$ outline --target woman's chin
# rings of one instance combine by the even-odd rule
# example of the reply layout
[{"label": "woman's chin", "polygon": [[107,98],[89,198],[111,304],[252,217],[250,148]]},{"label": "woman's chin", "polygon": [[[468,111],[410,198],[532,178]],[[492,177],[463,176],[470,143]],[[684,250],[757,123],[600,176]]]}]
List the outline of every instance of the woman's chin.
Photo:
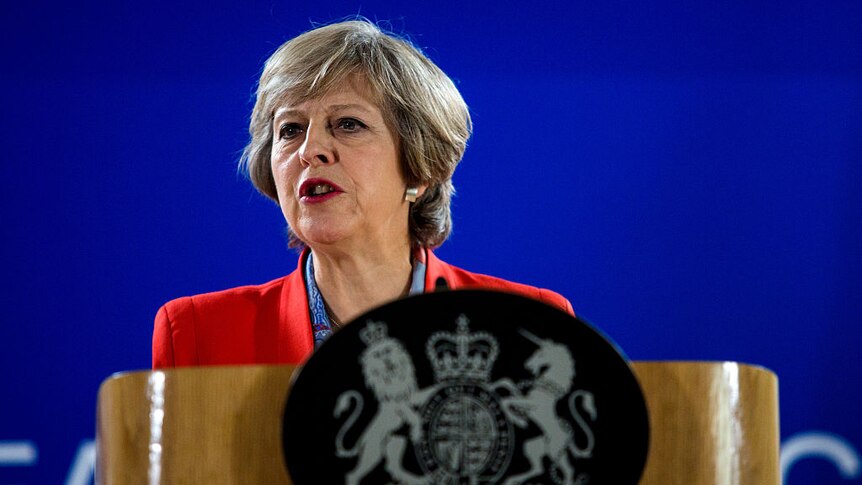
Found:
[{"label": "woman's chin", "polygon": [[303,231],[301,239],[305,242],[305,244],[313,249],[329,246],[337,245],[346,242],[347,236],[344,231],[329,229],[316,228],[307,231]]}]

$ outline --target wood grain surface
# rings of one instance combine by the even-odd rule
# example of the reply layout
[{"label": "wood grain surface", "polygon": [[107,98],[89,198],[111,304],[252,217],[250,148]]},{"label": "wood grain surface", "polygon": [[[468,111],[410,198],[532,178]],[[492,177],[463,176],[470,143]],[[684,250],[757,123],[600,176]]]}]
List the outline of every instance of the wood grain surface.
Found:
[{"label": "wood grain surface", "polygon": [[104,381],[99,393],[97,435],[97,482],[104,484],[290,484],[282,457],[281,420],[294,366],[243,366],[239,367],[208,367],[122,374]]},{"label": "wood grain surface", "polygon": [[730,362],[635,362],[633,366],[645,396],[650,417],[651,440],[647,464],[641,483],[653,485],[731,484],[776,485],[780,483],[779,462],[778,384],[775,374],[763,368]]}]

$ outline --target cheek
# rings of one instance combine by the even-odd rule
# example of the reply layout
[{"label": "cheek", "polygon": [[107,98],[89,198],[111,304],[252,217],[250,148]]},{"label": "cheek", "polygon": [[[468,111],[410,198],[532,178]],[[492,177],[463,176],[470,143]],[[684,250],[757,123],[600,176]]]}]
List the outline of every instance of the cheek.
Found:
[{"label": "cheek", "polygon": [[271,165],[271,170],[279,201],[282,203],[290,199],[293,192],[293,186],[295,185],[296,175],[292,169],[291,171],[291,164],[283,162],[279,162],[274,156]]},{"label": "cheek", "polygon": [[391,161],[384,163],[379,163],[380,160],[385,158],[379,155],[366,158],[376,162],[362,167],[362,172],[356,175],[361,179],[360,186],[366,196],[372,197],[375,202],[388,204],[392,197],[400,200],[403,196],[403,190],[406,183],[397,162]]}]

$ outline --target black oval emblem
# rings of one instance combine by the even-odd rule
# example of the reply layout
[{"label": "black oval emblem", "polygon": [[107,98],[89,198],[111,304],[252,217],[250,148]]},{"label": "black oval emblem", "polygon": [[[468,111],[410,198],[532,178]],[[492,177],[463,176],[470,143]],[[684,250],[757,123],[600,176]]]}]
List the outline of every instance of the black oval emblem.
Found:
[{"label": "black oval emblem", "polygon": [[636,378],[617,349],[588,324],[554,308],[526,298],[503,293],[471,290],[425,294],[400,300],[368,312],[340,330],[317,350],[297,375],[286,404],[283,431],[285,461],[291,478],[296,484],[329,483],[366,484],[385,483],[494,483],[637,484],[646,460],[649,436],[646,406]]}]

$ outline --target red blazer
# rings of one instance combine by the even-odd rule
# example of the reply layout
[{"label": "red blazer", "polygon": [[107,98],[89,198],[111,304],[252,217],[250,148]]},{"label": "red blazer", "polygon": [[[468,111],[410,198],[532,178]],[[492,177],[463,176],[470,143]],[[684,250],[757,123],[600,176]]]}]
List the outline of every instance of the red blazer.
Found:
[{"label": "red blazer", "polygon": [[[298,269],[286,276],[258,286],[247,286],[172,300],[161,307],[155,318],[152,365],[154,369],[179,366],[259,364],[297,364],[302,362],[312,353],[314,347],[301,257]],[[530,297],[574,314],[571,304],[562,296],[552,291],[524,285],[485,275],[471,273],[440,261],[429,249],[426,253],[426,291],[433,291],[439,278],[444,278],[450,289],[469,288],[495,289]]]}]

